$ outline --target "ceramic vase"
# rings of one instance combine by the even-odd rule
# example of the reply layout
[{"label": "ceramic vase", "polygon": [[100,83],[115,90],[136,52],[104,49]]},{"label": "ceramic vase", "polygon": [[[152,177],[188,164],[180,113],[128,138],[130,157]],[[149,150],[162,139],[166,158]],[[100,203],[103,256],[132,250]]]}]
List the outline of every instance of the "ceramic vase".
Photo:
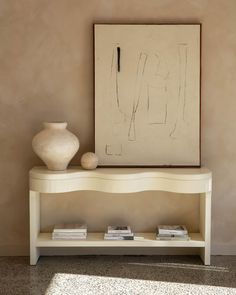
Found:
[{"label": "ceramic vase", "polygon": [[59,171],[66,170],[69,163],[79,149],[79,141],[77,137],[72,133],[66,129],[67,127],[67,122],[54,122],[52,123],[44,123],[44,129],[40,132],[33,138],[32,145],[34,151],[39,157],[47,166],[49,170]]}]

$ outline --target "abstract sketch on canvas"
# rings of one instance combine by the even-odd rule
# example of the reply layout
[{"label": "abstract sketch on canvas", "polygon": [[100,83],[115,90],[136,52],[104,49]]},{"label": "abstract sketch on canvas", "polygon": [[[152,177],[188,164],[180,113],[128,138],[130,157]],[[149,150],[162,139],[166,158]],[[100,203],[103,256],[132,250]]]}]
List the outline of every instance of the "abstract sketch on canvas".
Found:
[{"label": "abstract sketch on canvas", "polygon": [[96,24],[94,28],[95,40],[95,151],[99,158],[100,165],[160,166],[200,166],[200,25],[138,25]]}]

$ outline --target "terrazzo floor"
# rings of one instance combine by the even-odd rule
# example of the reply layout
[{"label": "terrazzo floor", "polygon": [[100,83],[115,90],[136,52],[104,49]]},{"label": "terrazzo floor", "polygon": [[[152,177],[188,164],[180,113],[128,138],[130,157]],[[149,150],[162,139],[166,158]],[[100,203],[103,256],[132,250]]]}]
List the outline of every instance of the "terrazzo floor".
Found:
[{"label": "terrazzo floor", "polygon": [[114,295],[133,294],[137,295],[172,294],[178,295],[193,294],[215,295],[236,294],[236,256],[212,256],[212,266],[204,266],[198,256],[77,256],[57,257],[41,257],[37,266],[29,266],[29,257],[0,257],[0,295],[6,295],[11,294],[18,295],[25,295],[29,294],[36,295],[73,295],[77,294],[88,295]]}]

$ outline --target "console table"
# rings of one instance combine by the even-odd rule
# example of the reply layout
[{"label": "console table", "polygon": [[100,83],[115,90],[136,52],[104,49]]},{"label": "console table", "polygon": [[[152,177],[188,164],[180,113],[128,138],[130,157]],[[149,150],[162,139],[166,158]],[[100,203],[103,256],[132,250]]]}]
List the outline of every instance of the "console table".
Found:
[{"label": "console table", "polygon": [[[71,166],[66,171],[58,172],[51,171],[44,167],[35,167],[30,172],[30,264],[35,266],[40,255],[40,248],[45,247],[198,247],[200,250],[200,255],[205,265],[210,265],[211,208],[212,174],[207,168],[102,168],[98,168],[92,171],[87,171],[80,168]],[[40,193],[62,193],[75,191],[88,190],[113,193],[126,193],[146,191],[164,191],[176,193],[200,194],[200,228],[198,233],[190,233],[191,240],[185,241],[164,241],[156,240],[156,233],[135,233],[135,240],[113,241],[103,240],[103,233],[88,233],[87,240],[52,240],[51,233],[40,233]]]}]

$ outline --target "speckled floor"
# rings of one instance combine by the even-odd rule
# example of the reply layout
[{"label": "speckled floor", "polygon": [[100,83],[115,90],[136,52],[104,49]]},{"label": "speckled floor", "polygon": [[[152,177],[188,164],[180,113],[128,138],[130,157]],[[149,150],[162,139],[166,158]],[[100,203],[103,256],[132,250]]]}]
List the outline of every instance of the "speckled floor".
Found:
[{"label": "speckled floor", "polygon": [[69,256],[65,257],[41,257],[37,266],[28,266],[28,257],[0,257],[0,295],[6,295],[10,294],[19,295],[25,295],[29,294],[36,295],[42,294],[49,295],[71,295],[80,294],[85,295],[102,294],[109,295],[138,294],[142,295],[165,294],[185,295],[186,294],[202,294],[206,295],[213,294],[236,294],[236,256],[212,256],[212,266],[203,266],[201,260],[196,256]]}]

